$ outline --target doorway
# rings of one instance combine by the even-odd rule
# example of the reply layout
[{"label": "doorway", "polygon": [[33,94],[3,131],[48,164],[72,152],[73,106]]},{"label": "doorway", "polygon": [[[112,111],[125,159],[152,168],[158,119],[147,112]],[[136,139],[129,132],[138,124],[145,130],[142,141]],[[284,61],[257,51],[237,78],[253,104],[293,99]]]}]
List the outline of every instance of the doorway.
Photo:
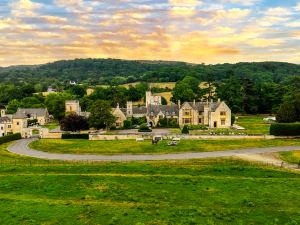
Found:
[{"label": "doorway", "polygon": [[217,128],[217,121],[214,121],[214,128]]}]

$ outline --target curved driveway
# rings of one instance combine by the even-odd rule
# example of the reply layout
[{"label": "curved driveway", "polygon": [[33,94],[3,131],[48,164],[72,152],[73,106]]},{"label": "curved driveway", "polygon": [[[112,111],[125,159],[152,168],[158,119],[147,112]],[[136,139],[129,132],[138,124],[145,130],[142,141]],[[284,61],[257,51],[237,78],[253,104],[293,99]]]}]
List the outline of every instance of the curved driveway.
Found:
[{"label": "curved driveway", "polygon": [[58,160],[81,161],[141,161],[164,160],[175,160],[194,159],[209,158],[224,157],[237,156],[247,154],[252,154],[269,153],[287,151],[300,150],[300,146],[273,147],[263,148],[253,148],[237,150],[218,151],[212,152],[199,152],[185,153],[163,154],[145,154],[133,155],[129,154],[113,155],[101,155],[79,154],[71,154],[49,153],[31,149],[27,146],[33,141],[37,139],[23,139],[15,142],[7,148],[9,151],[16,154],[37,158],[52,160]]}]

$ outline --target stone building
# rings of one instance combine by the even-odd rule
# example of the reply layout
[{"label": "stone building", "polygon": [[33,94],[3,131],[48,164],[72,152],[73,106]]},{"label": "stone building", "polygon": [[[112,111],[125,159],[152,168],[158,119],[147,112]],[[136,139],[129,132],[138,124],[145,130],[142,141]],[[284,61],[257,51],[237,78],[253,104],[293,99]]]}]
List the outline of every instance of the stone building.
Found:
[{"label": "stone building", "polygon": [[146,117],[149,126],[156,127],[160,119],[167,118],[171,118],[176,119],[180,127],[182,127],[185,125],[200,125],[207,126],[211,128],[227,128],[231,127],[231,111],[225,102],[217,101],[219,102],[185,102],[181,105],[180,101],[176,104],[165,105],[161,105],[161,100],[158,98],[152,98],[158,96],[152,96],[150,92],[146,92],[146,106],[137,107],[133,106],[132,102],[127,102],[127,108],[120,108],[119,105],[115,108],[112,109],[112,113],[116,118],[116,127],[122,127],[125,119],[132,117]]},{"label": "stone building", "polygon": [[74,114],[82,116],[87,117],[91,114],[87,112],[83,112],[81,109],[80,104],[78,100],[67,100],[65,103],[65,110],[66,114],[74,113]]}]

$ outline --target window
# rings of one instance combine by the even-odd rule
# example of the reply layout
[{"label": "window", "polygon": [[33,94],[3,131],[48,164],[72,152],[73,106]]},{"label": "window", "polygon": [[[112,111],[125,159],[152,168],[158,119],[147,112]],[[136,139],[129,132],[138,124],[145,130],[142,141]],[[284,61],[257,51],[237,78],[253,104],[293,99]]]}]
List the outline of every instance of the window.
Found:
[{"label": "window", "polygon": [[203,119],[199,118],[199,124],[202,124],[202,120]]},{"label": "window", "polygon": [[189,116],[190,114],[190,112],[189,111],[185,111],[184,115],[185,113],[185,116]]},{"label": "window", "polygon": [[186,124],[190,124],[190,119],[183,119],[183,123]]},{"label": "window", "polygon": [[8,125],[8,128],[11,128],[11,125]]},{"label": "window", "polygon": [[17,121],[17,125],[20,125],[19,121],[18,123]]},{"label": "window", "polygon": [[225,125],[225,121],[226,123],[225,119],[222,119],[221,121],[221,125]]},{"label": "window", "polygon": [[226,112],[225,111],[221,111],[220,114],[222,116],[226,116]]}]

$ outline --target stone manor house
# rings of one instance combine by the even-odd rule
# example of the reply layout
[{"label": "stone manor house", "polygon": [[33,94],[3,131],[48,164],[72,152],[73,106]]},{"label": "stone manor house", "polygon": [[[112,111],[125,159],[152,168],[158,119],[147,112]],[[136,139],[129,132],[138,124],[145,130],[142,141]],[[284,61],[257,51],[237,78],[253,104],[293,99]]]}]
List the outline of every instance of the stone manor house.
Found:
[{"label": "stone manor house", "polygon": [[[227,128],[231,127],[231,111],[225,102],[218,101],[216,102],[187,102],[181,103],[179,100],[178,104],[162,105],[161,96],[153,96],[151,92],[146,92],[146,106],[134,106],[132,102],[127,102],[126,108],[122,108],[117,105],[117,107],[112,109],[112,113],[116,118],[116,127],[122,127],[126,118],[137,117],[146,117],[149,126],[156,127],[160,119],[165,118],[171,118],[176,119],[180,127],[187,125],[203,125],[212,128]],[[66,101],[66,112],[68,113],[72,112],[78,114],[76,115],[88,116],[89,112],[82,112],[78,100],[73,100],[71,101]]]}]

